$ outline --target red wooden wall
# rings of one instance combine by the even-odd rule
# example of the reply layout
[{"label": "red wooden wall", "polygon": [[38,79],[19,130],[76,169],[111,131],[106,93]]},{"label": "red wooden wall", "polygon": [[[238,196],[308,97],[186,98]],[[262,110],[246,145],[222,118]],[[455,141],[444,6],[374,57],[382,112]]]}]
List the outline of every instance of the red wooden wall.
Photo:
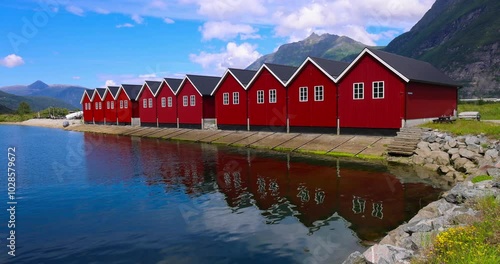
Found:
[{"label": "red wooden wall", "polygon": [[[85,93],[84,97],[82,101],[82,106],[83,116],[84,122],[89,123],[93,122],[93,108],[92,103],[90,100],[90,99],[86,93]],[[86,104],[87,106],[90,102],[90,108],[87,109]]]},{"label": "red wooden wall", "polygon": [[[186,80],[179,89],[177,96],[178,116],[180,124],[201,124],[201,120],[203,115],[203,106],[202,97],[194,87],[190,81],[186,79]],[[195,96],[195,106],[190,106],[190,98],[191,94]],[[188,96],[188,106],[183,106],[183,96]]]},{"label": "red wooden wall", "polygon": [[[132,104],[130,100],[128,98],[125,92],[124,92],[122,88],[118,93],[118,95],[116,99],[115,107],[117,108],[117,118],[119,123],[131,123],[132,113]],[[125,106],[125,101],[129,102],[128,103],[128,107],[126,109]],[[123,101],[123,107],[120,107],[120,101]]]},{"label": "red wooden wall", "polygon": [[[337,120],[337,97],[336,84],[312,63],[308,62],[288,86],[288,113],[290,126],[313,127],[336,127]],[[300,102],[299,97],[299,87],[308,87],[308,98],[307,102]],[[315,86],[319,86],[323,86],[323,101],[315,101]]]},{"label": "red wooden wall", "polygon": [[[96,123],[103,123],[104,121],[105,106],[102,100],[98,94],[95,94],[94,99],[92,103],[92,107],[94,119],[95,124]],[[99,104],[99,108],[97,105],[95,104]]]},{"label": "red wooden wall", "polygon": [[[339,109],[340,127],[353,128],[374,128],[395,129],[400,128],[404,117],[404,100],[405,82],[375,59],[368,55],[364,55],[357,63],[339,82],[339,102],[338,100]],[[384,99],[373,99],[372,90],[372,82],[377,81],[384,81]],[[364,82],[364,99],[353,99],[353,83]]]},{"label": "red wooden wall", "polygon": [[[105,106],[106,107],[105,114],[105,119],[107,124],[116,124],[117,120],[117,107],[120,107],[114,99],[112,95],[108,89],[108,91],[105,96],[103,102],[103,106]],[[107,107],[108,103],[109,102],[110,106],[109,110]],[[111,107],[111,103],[113,103],[113,107]]]},{"label": "red wooden wall", "polygon": [[[217,124],[224,125],[247,125],[247,93],[245,89],[241,86],[232,74],[227,74],[223,81],[221,83],[214,95],[215,99],[216,111]],[[239,92],[239,104],[233,104],[233,92]],[[229,93],[229,104],[224,106],[223,102],[223,93]]]},{"label": "red wooden wall", "polygon": [[406,94],[407,98],[406,103],[406,119],[414,119],[438,117],[444,115],[452,115],[454,110],[457,109],[457,93],[458,91],[456,87],[444,86],[411,82],[407,86],[407,90]]},{"label": "red wooden wall", "polygon": [[[286,90],[282,84],[265,68],[263,68],[251,85],[247,87],[248,105],[248,113],[250,125],[258,126],[281,127],[286,126],[286,117],[287,113],[286,106]],[[276,103],[269,103],[269,89],[276,89]],[[257,104],[257,90],[264,90],[264,104]]]},{"label": "red wooden wall", "polygon": [[[137,102],[137,104],[139,108],[139,115],[141,123],[142,124],[146,123],[151,124],[156,124],[157,120],[157,106],[156,99],[149,88],[145,83],[142,91]],[[152,101],[152,106],[150,109],[149,104],[149,99],[153,100]],[[144,100],[146,100],[146,107],[144,107]]]},{"label": "red wooden wall", "polygon": [[[177,124],[177,100],[176,96],[173,92],[168,86],[165,82],[163,82],[158,93],[156,98],[158,118],[158,124]],[[172,99],[172,106],[168,108],[168,99],[170,96]],[[162,98],[165,98],[166,106],[162,108],[161,102]]]}]

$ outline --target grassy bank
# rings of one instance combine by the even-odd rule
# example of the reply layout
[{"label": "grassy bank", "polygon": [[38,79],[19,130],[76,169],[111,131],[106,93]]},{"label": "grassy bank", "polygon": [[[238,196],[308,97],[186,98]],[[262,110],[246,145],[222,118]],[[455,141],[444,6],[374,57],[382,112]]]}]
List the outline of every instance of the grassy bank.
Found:
[{"label": "grassy bank", "polygon": [[459,103],[458,106],[458,112],[472,111],[476,111],[480,113],[481,117],[481,119],[486,120],[500,120],[500,103],[488,103],[476,102],[474,103]]},{"label": "grassy bank", "polygon": [[435,129],[442,131],[446,131],[458,136],[463,135],[477,135],[483,133],[489,137],[497,139],[500,139],[500,124],[480,121],[470,120],[457,120],[453,123],[432,123],[432,122],[421,125],[421,127],[425,127]]},{"label": "grassy bank", "polygon": [[0,122],[20,122],[28,120],[32,118],[33,118],[33,114],[0,114]]},{"label": "grassy bank", "polygon": [[473,203],[472,207],[480,212],[479,218],[474,223],[473,219],[468,225],[454,227],[440,233],[434,238],[426,253],[422,258],[414,260],[412,263],[416,264],[425,263],[448,263],[467,264],[471,263],[492,264],[500,263],[500,201],[491,196],[482,198]]}]

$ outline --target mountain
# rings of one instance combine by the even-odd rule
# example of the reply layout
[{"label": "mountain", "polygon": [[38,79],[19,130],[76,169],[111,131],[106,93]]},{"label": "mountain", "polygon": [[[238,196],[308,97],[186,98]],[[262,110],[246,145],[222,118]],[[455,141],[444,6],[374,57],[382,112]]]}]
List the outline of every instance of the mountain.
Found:
[{"label": "mountain", "polygon": [[10,109],[12,111],[17,109],[20,102],[24,101],[28,103],[33,111],[39,111],[51,107],[57,107],[70,109],[74,109],[74,106],[63,101],[59,99],[49,97],[39,96],[21,96],[15,95],[0,91],[0,109],[2,110],[2,113],[8,113]]},{"label": "mountain", "polygon": [[84,87],[68,85],[49,85],[37,79],[37,81],[29,85],[20,85],[1,87],[0,90],[12,94],[22,96],[37,96],[50,97],[61,100],[66,102],[72,106],[72,108],[80,108],[80,101],[83,91]]},{"label": "mountain", "polygon": [[250,70],[257,70],[261,67],[263,63],[272,63],[285,65],[298,66],[309,56],[342,61],[352,61],[355,57],[366,45],[344,36],[339,36],[331,34],[326,34],[318,35],[314,33],[302,41],[281,45],[276,52],[262,56],[249,66],[246,68]]},{"label": "mountain", "polygon": [[429,62],[456,80],[461,82],[464,86],[460,91],[461,97],[500,97],[500,16],[498,12],[500,8],[500,0],[437,0],[431,8],[412,29],[396,38],[387,45],[386,51],[410,57]]}]

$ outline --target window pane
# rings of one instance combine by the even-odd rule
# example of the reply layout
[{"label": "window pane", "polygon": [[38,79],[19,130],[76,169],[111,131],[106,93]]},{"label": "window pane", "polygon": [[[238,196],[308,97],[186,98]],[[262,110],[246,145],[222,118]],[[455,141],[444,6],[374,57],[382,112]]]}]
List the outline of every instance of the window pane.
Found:
[{"label": "window pane", "polygon": [[237,105],[238,103],[239,105],[239,92],[233,92],[233,104]]}]

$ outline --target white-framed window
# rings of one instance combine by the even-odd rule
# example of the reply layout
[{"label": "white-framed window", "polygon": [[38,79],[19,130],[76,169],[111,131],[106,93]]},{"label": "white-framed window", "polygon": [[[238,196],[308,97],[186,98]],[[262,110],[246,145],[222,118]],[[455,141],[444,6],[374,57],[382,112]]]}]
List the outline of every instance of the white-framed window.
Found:
[{"label": "white-framed window", "polygon": [[95,109],[98,109],[98,102],[95,102]]},{"label": "white-framed window", "polygon": [[364,99],[364,83],[354,83],[353,86],[353,99]]},{"label": "white-framed window", "polygon": [[190,106],[195,106],[196,102],[196,98],[195,95],[191,95],[190,98]]},{"label": "white-framed window", "polygon": [[257,103],[259,104],[263,104],[264,102],[264,91],[262,90],[258,90],[257,93]]},{"label": "white-framed window", "polygon": [[183,96],[183,106],[188,106],[188,96]]},{"label": "white-framed window", "polygon": [[147,108],[147,99],[143,99],[143,108]]},{"label": "white-framed window", "polygon": [[223,105],[229,105],[229,93],[223,93]]},{"label": "white-framed window", "polygon": [[308,87],[299,87],[299,102],[307,102],[308,100]]},{"label": "white-framed window", "polygon": [[110,109],[110,103],[108,100],[106,103],[106,109]]},{"label": "white-framed window", "polygon": [[120,100],[120,109],[123,109],[123,104],[124,106],[123,101],[123,100]]},{"label": "white-framed window", "polygon": [[102,109],[102,102],[98,102],[99,106],[99,109]]},{"label": "white-framed window", "polygon": [[315,101],[324,101],[324,86],[316,86],[314,87],[315,91]]},{"label": "white-framed window", "polygon": [[153,108],[153,99],[151,98],[148,99],[148,104],[149,108]]},{"label": "white-framed window", "polygon": [[373,94],[373,99],[383,99],[384,97],[384,82],[382,81],[372,82]]},{"label": "white-framed window", "polygon": [[233,92],[233,103],[234,105],[238,105],[239,103],[239,92]]},{"label": "white-framed window", "polygon": [[111,101],[110,104],[111,105],[111,109],[114,109],[114,101]]},{"label": "white-framed window", "polygon": [[161,99],[161,107],[164,108],[166,107],[166,99],[167,98],[163,97]]},{"label": "white-framed window", "polygon": [[269,91],[269,103],[275,103],[277,102],[276,93],[276,89],[272,89],[270,90]]},{"label": "white-framed window", "polygon": [[172,97],[168,97],[168,107],[172,107]]},{"label": "white-framed window", "polygon": [[127,109],[128,107],[128,100],[124,100],[124,108]]}]

